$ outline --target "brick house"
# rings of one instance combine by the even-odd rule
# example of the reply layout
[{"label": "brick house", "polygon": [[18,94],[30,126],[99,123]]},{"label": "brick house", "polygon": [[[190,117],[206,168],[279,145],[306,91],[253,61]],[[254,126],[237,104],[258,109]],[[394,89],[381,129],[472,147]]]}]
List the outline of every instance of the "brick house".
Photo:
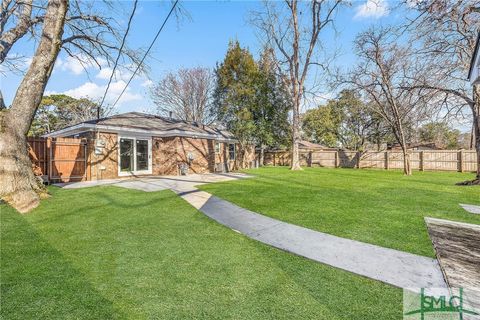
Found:
[{"label": "brick house", "polygon": [[133,175],[176,175],[194,173],[225,172],[235,169],[238,145],[237,141],[230,132],[216,128],[169,118],[135,112],[129,112],[95,120],[87,121],[44,135],[49,138],[84,138],[87,142],[87,180],[109,179]]}]

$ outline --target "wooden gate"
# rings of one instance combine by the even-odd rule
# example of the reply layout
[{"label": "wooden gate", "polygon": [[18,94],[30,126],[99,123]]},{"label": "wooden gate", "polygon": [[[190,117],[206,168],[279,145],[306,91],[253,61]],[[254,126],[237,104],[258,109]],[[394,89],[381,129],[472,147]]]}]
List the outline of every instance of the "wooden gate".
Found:
[{"label": "wooden gate", "polygon": [[84,139],[62,138],[29,138],[28,140],[30,157],[33,165],[35,174],[41,176],[45,180],[49,182],[66,182],[86,180],[87,164],[87,141]]},{"label": "wooden gate", "polygon": [[49,150],[49,180],[53,182],[63,182],[84,180],[86,177],[87,158],[86,145],[87,147],[86,140],[82,139],[64,138],[47,139],[47,147]]},{"label": "wooden gate", "polygon": [[48,153],[46,140],[45,138],[29,137],[27,140],[29,147],[29,155],[32,162],[34,174],[37,176],[41,176],[44,181],[48,181]]}]

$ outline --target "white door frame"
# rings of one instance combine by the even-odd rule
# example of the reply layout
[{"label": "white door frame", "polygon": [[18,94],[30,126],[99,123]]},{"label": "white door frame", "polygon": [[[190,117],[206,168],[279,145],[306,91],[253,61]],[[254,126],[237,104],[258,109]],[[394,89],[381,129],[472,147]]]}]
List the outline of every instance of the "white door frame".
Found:
[{"label": "white door frame", "polygon": [[[117,164],[118,172],[118,176],[142,175],[147,175],[152,174],[152,140],[151,136],[132,136],[122,135],[118,134],[118,159]],[[134,171],[121,171],[120,164],[121,166],[120,153],[120,143],[121,139],[129,139],[133,140],[133,165]],[[148,144],[148,170],[136,170],[137,166],[137,158],[136,141],[139,140],[147,140]]]}]

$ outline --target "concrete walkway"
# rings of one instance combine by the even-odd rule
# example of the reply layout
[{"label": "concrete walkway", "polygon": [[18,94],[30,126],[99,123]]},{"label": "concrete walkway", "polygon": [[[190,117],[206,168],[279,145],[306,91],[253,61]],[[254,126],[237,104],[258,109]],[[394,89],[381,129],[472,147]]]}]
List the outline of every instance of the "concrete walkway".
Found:
[{"label": "concrete walkway", "polygon": [[209,217],[222,224],[253,239],[274,247],[341,269],[402,288],[417,288],[426,287],[445,288],[446,286],[441,270],[436,259],[416,255],[327,234],[276,220],[242,208],[205,192],[198,190],[195,186],[201,184],[249,177],[241,174],[209,174],[207,175],[192,175],[186,176],[141,178],[126,180],[101,181],[96,183],[88,182],[73,183],[62,186],[66,188],[78,188],[105,184],[151,192],[166,189],[171,189],[193,206]]},{"label": "concrete walkway", "polygon": [[239,207],[229,202],[216,197],[206,192],[195,190],[185,190],[177,193],[193,206],[214,220],[251,238],[280,249],[326,264],[402,288],[417,288],[426,287],[445,288],[446,286],[441,270],[436,259],[429,258],[348,239],[338,237],[283,222],[261,215]]},{"label": "concrete walkway", "polygon": [[480,214],[480,206],[473,205],[469,204],[460,204],[461,207],[468,212],[475,214]]}]

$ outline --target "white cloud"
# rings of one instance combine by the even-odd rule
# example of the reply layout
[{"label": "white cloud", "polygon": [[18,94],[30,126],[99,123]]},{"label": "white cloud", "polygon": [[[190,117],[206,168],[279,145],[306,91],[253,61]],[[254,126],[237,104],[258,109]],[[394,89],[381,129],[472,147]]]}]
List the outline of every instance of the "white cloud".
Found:
[{"label": "white cloud", "polygon": [[76,75],[79,75],[83,73],[85,69],[87,69],[92,66],[94,66],[87,62],[82,64],[78,59],[69,56],[64,59],[59,57],[55,63],[55,67],[57,70],[66,71],[70,72]]},{"label": "white cloud", "polygon": [[370,18],[377,19],[381,17],[385,16],[389,14],[388,4],[386,0],[367,0],[365,3],[356,7],[356,13],[354,17],[355,19]]},{"label": "white cloud", "polygon": [[[102,98],[106,88],[106,85],[99,85],[93,82],[87,82],[77,87],[61,92],[62,93],[71,96],[75,98],[87,98],[96,101]],[[112,82],[110,86],[105,100],[107,104],[113,104],[118,97],[125,86],[126,82],[122,80],[118,81]],[[117,104],[120,105],[130,102],[135,101],[139,101],[143,99],[142,95],[134,92],[128,87]],[[58,94],[58,92],[52,91],[46,91],[44,95],[54,94]]]},{"label": "white cloud", "polygon": [[105,67],[101,69],[96,76],[96,78],[101,79],[107,80],[109,79],[112,72],[112,69],[108,67]]},{"label": "white cloud", "polygon": [[[126,70],[115,69],[115,74],[113,78],[114,81],[118,81],[122,80],[124,81],[128,81],[132,74],[133,73],[129,71],[125,69]],[[96,78],[100,79],[107,80],[109,79],[111,74],[112,74],[113,68],[103,66],[101,70],[97,73]]]},{"label": "white cloud", "polygon": [[[56,59],[55,68],[56,70],[67,71],[76,75],[81,75],[87,70],[94,68],[98,68],[97,63],[87,56],[83,55],[79,55],[78,57],[74,57],[68,56],[65,58],[60,57]],[[97,62],[102,66],[106,66],[107,62],[104,58],[96,58]]]},{"label": "white cloud", "polygon": [[148,79],[147,79],[140,84],[142,87],[146,87],[146,88],[150,87],[155,83],[152,80]]}]

